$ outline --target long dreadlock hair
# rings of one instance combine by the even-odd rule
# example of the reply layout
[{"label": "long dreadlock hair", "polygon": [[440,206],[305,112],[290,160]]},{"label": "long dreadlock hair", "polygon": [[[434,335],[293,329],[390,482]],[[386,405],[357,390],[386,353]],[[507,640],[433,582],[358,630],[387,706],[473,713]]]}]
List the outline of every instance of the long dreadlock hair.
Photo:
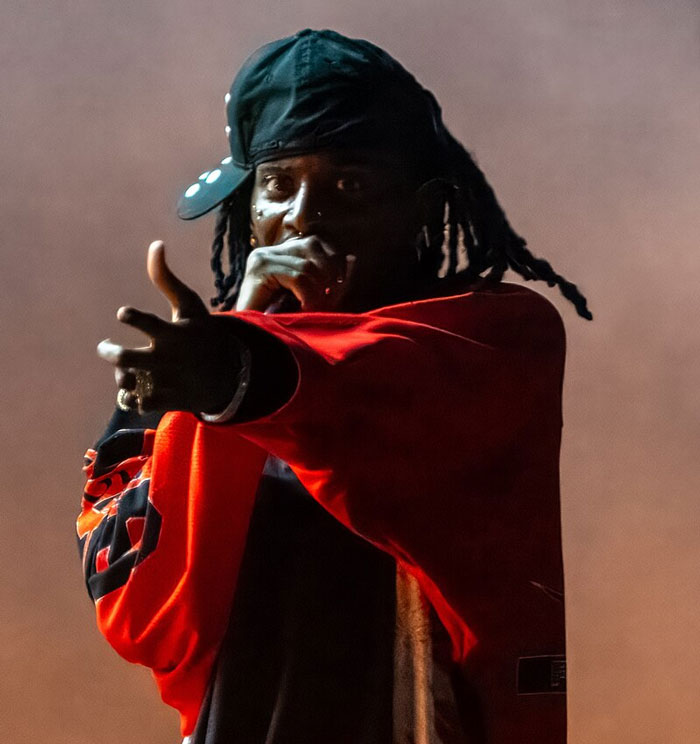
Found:
[{"label": "long dreadlock hair", "polygon": [[[526,246],[526,241],[513,230],[488,181],[466,149],[450,135],[451,174],[449,178],[432,178],[419,189],[419,196],[424,208],[422,229],[418,237],[419,270],[426,283],[458,277],[466,283],[479,281],[499,283],[508,268],[527,280],[542,280],[551,287],[558,286],[562,295],[574,305],[578,314],[588,320],[593,319],[586,300],[577,287],[555,271],[547,260],[535,257]],[[252,183],[250,179],[219,207],[214,233],[211,262],[217,294],[211,301],[212,306],[227,311],[234,306],[243,279],[247,257],[251,250],[249,210]],[[227,247],[227,270],[224,269],[223,254]]]}]

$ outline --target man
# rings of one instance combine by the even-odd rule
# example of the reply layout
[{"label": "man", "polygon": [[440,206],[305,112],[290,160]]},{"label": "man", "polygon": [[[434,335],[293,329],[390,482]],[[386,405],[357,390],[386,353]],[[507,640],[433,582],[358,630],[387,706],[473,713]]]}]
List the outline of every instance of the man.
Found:
[{"label": "man", "polygon": [[[116,365],[121,409],[106,436],[89,457],[88,480],[79,529],[85,569],[101,629],[124,657],[152,666],[164,699],[182,712],[182,731],[198,744],[237,742],[520,742],[528,739],[557,744],[565,741],[563,588],[558,499],[558,454],[564,345],[561,323],[551,304],[524,288],[498,283],[507,267],[558,286],[588,318],[585,298],[514,234],[482,173],[442,124],[438,103],[397,62],[373,45],[328,31],[305,31],[266,46],[249,59],[226,96],[231,154],[185,191],[179,214],[189,220],[220,205],[212,259],[218,293],[213,304],[236,313],[214,315],[167,267],[160,242],[149,250],[149,275],[172,303],[172,322],[126,307],[118,318],[151,336],[150,347],[131,350],[103,341],[99,353]],[[132,410],[170,411],[155,430],[134,427]]]}]

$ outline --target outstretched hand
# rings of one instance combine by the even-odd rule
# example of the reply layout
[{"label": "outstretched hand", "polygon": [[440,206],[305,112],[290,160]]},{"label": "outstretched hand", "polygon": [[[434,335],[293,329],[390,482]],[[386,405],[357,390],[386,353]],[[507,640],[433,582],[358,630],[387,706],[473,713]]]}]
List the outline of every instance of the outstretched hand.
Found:
[{"label": "outstretched hand", "polygon": [[[164,243],[155,240],[148,248],[147,269],[150,280],[170,302],[171,320],[167,321],[154,314],[129,307],[121,307],[116,314],[120,321],[141,331],[151,338],[149,345],[137,348],[126,348],[109,340],[102,341],[97,347],[98,355],[116,367],[115,376],[118,386],[128,391],[123,402],[144,411],[159,410],[178,410],[196,412],[214,412],[224,409],[235,393],[238,356],[231,325],[225,317],[210,314],[202,299],[173,273],[166,262]],[[136,395],[137,376],[144,371],[150,375],[149,393]]]}]

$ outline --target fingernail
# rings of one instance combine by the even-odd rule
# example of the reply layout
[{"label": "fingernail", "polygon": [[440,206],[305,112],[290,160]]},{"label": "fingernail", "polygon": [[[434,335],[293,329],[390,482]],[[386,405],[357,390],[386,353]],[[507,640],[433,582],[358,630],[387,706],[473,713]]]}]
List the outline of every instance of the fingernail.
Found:
[{"label": "fingernail", "polygon": [[121,306],[117,311],[117,319],[120,321],[124,321],[128,320],[130,313],[131,315],[131,309],[127,306]]}]

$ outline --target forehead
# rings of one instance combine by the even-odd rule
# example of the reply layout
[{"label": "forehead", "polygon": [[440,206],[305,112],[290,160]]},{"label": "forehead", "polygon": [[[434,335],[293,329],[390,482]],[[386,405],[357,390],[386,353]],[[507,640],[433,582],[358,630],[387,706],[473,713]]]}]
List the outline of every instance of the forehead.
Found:
[{"label": "forehead", "polygon": [[256,169],[259,173],[268,170],[307,171],[330,169],[352,169],[397,174],[408,171],[408,165],[405,158],[399,154],[385,149],[359,148],[345,149],[331,148],[308,153],[288,156],[266,161],[258,165]]}]

